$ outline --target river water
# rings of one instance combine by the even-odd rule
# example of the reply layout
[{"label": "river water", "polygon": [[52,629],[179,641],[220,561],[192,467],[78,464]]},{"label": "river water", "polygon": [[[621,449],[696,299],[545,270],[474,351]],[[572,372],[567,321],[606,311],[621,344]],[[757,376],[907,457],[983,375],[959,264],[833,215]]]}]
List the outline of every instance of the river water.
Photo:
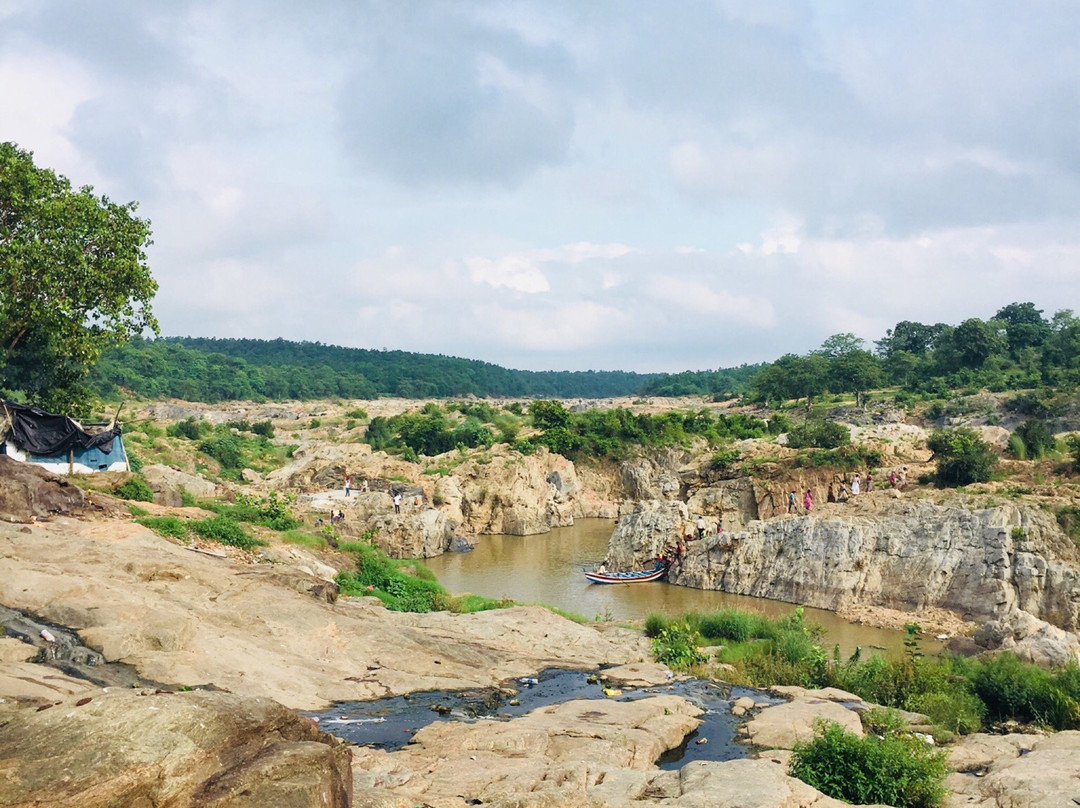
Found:
[{"label": "river water", "polygon": [[[643,620],[651,613],[676,615],[692,611],[704,612],[730,606],[775,617],[785,617],[795,612],[795,604],[671,585],[665,582],[611,585],[590,584],[581,571],[604,560],[615,520],[583,519],[568,527],[532,536],[482,535],[471,553],[446,553],[424,562],[448,591],[458,594],[467,592],[494,598],[507,597],[521,603],[544,603],[597,620]],[[903,650],[903,633],[852,624],[825,610],[805,608],[805,618],[825,628],[824,646],[830,651],[837,644],[845,660],[859,646],[866,652],[900,654]]]}]

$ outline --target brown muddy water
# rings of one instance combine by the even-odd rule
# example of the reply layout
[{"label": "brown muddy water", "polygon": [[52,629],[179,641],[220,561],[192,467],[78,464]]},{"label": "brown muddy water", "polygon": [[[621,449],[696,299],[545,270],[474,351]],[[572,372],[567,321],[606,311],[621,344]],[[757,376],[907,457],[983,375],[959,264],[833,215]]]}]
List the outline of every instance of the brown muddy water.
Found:
[{"label": "brown muddy water", "polygon": [[[604,560],[615,520],[583,519],[568,527],[532,536],[482,535],[471,553],[447,553],[424,562],[436,575],[440,583],[453,594],[470,593],[494,598],[507,597],[521,603],[544,603],[597,620],[642,621],[651,613],[675,615],[693,611],[704,612],[729,607],[757,612],[776,618],[793,614],[797,604],[676,586],[664,582],[606,585],[590,584],[581,571]],[[831,650],[837,644],[844,659],[861,646],[864,654],[871,652],[900,655],[903,650],[904,633],[849,623],[830,611],[806,607],[805,619],[822,625],[825,631],[824,648]],[[939,643],[924,637],[922,651],[932,653],[939,650]]]}]

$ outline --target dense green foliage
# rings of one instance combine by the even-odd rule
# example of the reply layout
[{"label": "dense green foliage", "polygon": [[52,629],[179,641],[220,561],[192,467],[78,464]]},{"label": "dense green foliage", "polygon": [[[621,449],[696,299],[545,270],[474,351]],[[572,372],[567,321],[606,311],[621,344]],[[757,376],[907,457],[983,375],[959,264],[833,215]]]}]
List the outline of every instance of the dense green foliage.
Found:
[{"label": "dense green foliage", "polygon": [[75,415],[87,415],[91,400],[83,379],[104,350],[157,325],[149,306],[158,286],[149,273],[145,251],[150,242],[150,223],[135,216],[136,203],[117,204],[95,194],[90,186],[73,189],[68,179],[48,169],[35,167],[32,154],[9,142],[0,143],[0,394],[17,394],[52,411]]},{"label": "dense green foliage", "polygon": [[933,459],[938,463],[935,478],[938,486],[949,487],[956,487],[990,480],[993,468],[997,461],[997,457],[990,446],[972,429],[960,427],[935,430],[927,440],[927,446],[933,453]]},{"label": "dense green foliage", "polygon": [[309,399],[335,397],[368,399],[383,396],[426,398],[472,395],[487,397],[603,397],[633,394],[658,375],[617,371],[539,372],[506,369],[486,362],[436,355],[339,347],[309,342],[183,338],[133,340],[104,355],[91,376],[96,391],[107,396],[121,388],[149,398],[175,397],[193,401],[217,402],[238,399],[263,400]]},{"label": "dense green foliage", "polygon": [[392,559],[367,541],[341,544],[341,549],[353,555],[357,568],[356,572],[341,571],[336,578],[342,594],[358,597],[371,596],[379,598],[388,610],[420,613],[442,610],[464,613],[516,606],[511,600],[486,598],[473,595],[452,596],[437,582],[433,573],[418,561]]},{"label": "dense green foliage", "polygon": [[572,459],[579,456],[620,458],[625,456],[629,448],[637,446],[656,447],[685,445],[695,438],[704,439],[710,445],[718,445],[725,441],[768,436],[783,425],[782,421],[771,423],[741,413],[715,414],[705,409],[684,412],[670,411],[659,414],[636,413],[624,408],[570,412],[558,401],[537,401],[530,404],[529,411],[534,426],[544,431],[531,441]]},{"label": "dense green foliage", "polygon": [[[857,404],[865,391],[884,385],[898,386],[904,394],[944,396],[950,389],[985,388],[995,391],[1049,387],[1072,389],[1080,383],[1080,321],[1071,310],[1060,310],[1048,321],[1032,303],[1012,303],[999,310],[986,322],[974,317],[954,326],[943,324],[927,325],[909,321],[900,322],[875,344],[875,353],[863,350],[862,341],[850,334],[837,334],[827,340],[820,348],[805,355],[788,354],[771,363],[751,380],[749,397],[754,400],[777,403],[793,399],[812,400],[826,392],[855,394]],[[1028,413],[1042,418],[1046,414]]]},{"label": "dense green foliage", "polygon": [[795,744],[789,770],[792,775],[813,786],[826,795],[856,804],[880,804],[906,808],[932,808],[939,805],[944,797],[944,781],[947,771],[945,751],[934,748],[903,730],[888,732],[881,737],[871,734],[861,738],[835,722],[827,722],[816,726],[814,739]]},{"label": "dense green foliage", "polygon": [[112,493],[116,496],[126,500],[152,502],[154,498],[153,492],[149,485],[143,479],[133,476],[115,488]]},{"label": "dense green foliage", "polygon": [[833,421],[817,420],[808,419],[803,423],[789,429],[787,446],[797,449],[811,447],[834,449],[850,443],[850,431],[847,426]]},{"label": "dense green foliage", "polygon": [[218,515],[207,519],[184,521],[173,516],[161,517],[137,517],[136,522],[162,535],[190,542],[192,535],[243,549],[249,549],[267,544],[244,531],[240,524],[228,516]]},{"label": "dense green foliage", "polygon": [[762,364],[742,365],[732,368],[724,368],[713,371],[685,371],[680,373],[659,375],[643,384],[638,393],[644,396],[667,396],[674,397],[694,395],[710,396],[717,400],[734,398],[744,394],[749,390],[751,381],[766,365]]},{"label": "dense green foliage", "polygon": [[926,714],[943,733],[965,734],[981,730],[987,723],[1014,720],[1061,729],[1080,729],[1080,666],[1075,664],[1050,672],[1006,654],[984,661],[944,655],[927,659],[919,651],[919,628],[914,624],[907,625],[906,653],[898,660],[875,655],[863,659],[860,651],[844,662],[835,650],[830,657],[819,644],[821,628],[804,620],[800,609],[787,618],[775,619],[736,609],[723,609],[705,614],[691,613],[675,617],[651,613],[645,623],[645,634],[654,640],[653,654],[668,665],[687,670],[703,663],[697,652],[699,644],[724,646],[713,661],[735,666],[724,678],[760,687],[778,684],[840,688],[875,704]]}]

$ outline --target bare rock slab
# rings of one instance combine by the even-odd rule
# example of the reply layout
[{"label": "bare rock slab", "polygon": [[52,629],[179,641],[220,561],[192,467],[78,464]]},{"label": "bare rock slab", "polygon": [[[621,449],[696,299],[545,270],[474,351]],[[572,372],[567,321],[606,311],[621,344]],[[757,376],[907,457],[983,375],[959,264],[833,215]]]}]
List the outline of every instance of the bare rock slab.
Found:
[{"label": "bare rock slab", "polygon": [[253,808],[270,805],[294,808],[348,808],[351,804],[351,754],[347,746],[320,731],[314,723],[269,699],[240,697],[229,693],[196,691],[183,693],[96,692],[93,696],[71,697],[45,711],[26,709],[7,711],[0,735],[0,760],[4,761],[0,787],[0,804],[14,808],[43,808],[153,805],[157,808]]}]

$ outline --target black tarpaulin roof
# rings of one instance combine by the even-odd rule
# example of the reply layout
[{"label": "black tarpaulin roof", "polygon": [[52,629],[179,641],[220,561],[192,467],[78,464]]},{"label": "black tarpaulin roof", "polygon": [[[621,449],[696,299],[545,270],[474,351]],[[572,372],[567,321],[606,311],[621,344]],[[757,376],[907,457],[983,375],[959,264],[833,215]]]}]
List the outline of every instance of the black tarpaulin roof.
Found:
[{"label": "black tarpaulin roof", "polygon": [[122,433],[119,424],[89,431],[74,420],[65,416],[48,413],[36,407],[3,401],[2,406],[5,414],[10,421],[8,434],[15,445],[20,449],[36,455],[56,455],[72,450],[82,450],[95,447],[106,453],[111,453],[114,439]]}]

